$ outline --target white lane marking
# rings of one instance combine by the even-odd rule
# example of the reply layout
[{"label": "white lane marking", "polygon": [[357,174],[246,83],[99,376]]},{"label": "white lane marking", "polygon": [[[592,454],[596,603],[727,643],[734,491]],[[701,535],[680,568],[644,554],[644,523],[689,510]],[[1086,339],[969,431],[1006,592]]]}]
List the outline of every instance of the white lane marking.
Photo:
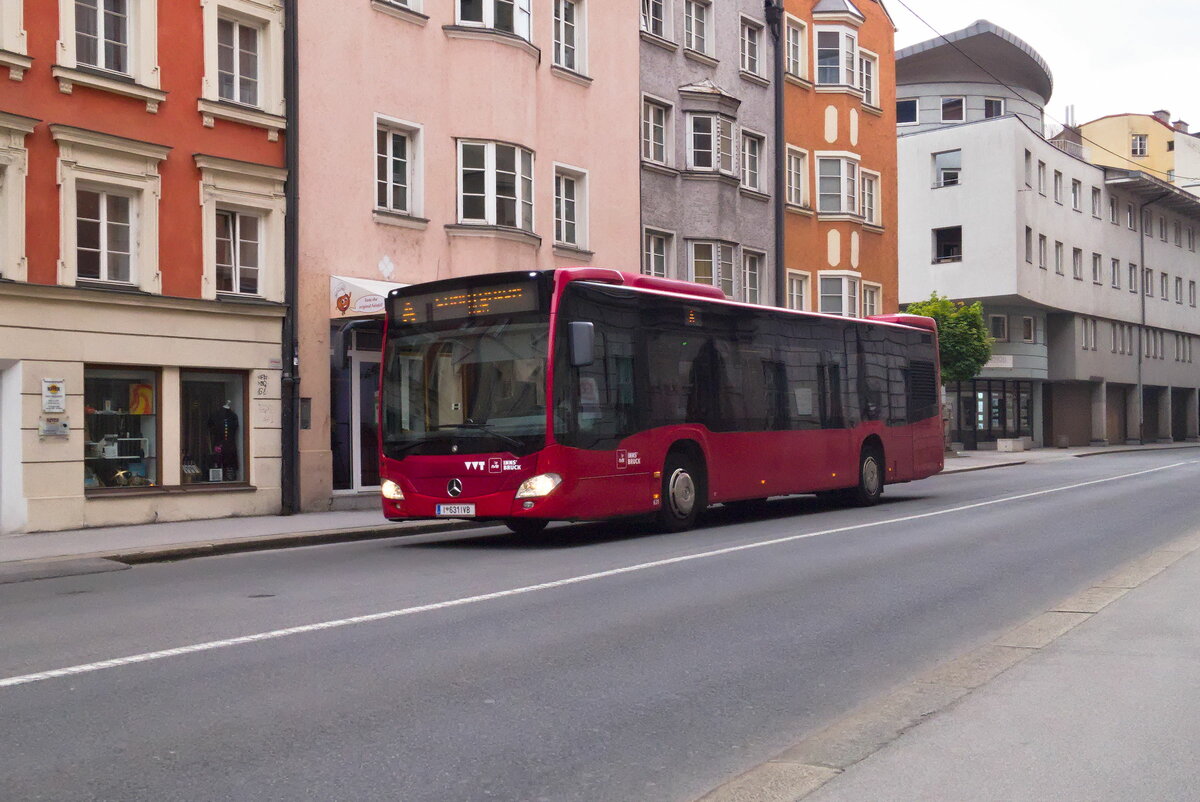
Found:
[{"label": "white lane marking", "polygon": [[828,535],[919,520],[1126,479],[1193,464],[1200,460],[1192,460],[1126,474],[959,506],[942,510],[782,537],[638,564],[507,590],[395,610],[293,627],[222,640],[212,641],[30,674],[0,679],[0,688],[10,687],[140,663],[287,637],[302,634],[424,613],[573,585],[604,578]]}]

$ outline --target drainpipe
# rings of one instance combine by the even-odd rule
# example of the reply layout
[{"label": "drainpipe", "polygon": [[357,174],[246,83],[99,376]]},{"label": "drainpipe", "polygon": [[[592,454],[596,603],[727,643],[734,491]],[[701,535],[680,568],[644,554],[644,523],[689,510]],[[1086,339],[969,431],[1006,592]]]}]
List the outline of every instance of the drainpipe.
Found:
[{"label": "drainpipe", "polygon": [[784,79],[783,0],[764,0],[764,16],[771,31],[774,48],[774,76],[773,80],[775,157],[774,212],[775,236],[774,240],[775,260],[774,280],[775,306],[786,307],[786,290],[784,218],[786,185],[786,152],[784,106]]},{"label": "drainpipe", "polygon": [[1146,331],[1146,288],[1145,241],[1147,232],[1145,210],[1151,205],[1168,196],[1169,192],[1163,192],[1151,199],[1142,203],[1138,209],[1139,269],[1141,278],[1139,343],[1137,367],[1137,399],[1139,416],[1138,425],[1138,442],[1144,444],[1145,422],[1143,371]]},{"label": "drainpipe", "polygon": [[297,324],[299,229],[298,211],[299,155],[298,29],[298,13],[297,0],[284,0],[285,19],[284,68],[284,90],[287,119],[285,147],[287,173],[284,257],[285,283],[285,314],[283,325],[281,395],[281,503],[283,515],[292,515],[299,511],[299,389],[300,381],[297,336]]}]

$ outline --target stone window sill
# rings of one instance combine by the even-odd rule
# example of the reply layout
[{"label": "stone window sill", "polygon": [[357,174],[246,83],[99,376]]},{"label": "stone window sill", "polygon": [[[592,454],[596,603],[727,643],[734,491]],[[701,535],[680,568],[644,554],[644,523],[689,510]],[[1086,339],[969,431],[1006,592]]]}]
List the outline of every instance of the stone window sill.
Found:
[{"label": "stone window sill", "polygon": [[540,64],[542,50],[516,34],[489,28],[458,25],[446,25],[442,28],[447,38],[452,38],[490,41],[516,48],[525,52],[532,57]]},{"label": "stone window sill", "polygon": [[739,70],[739,75],[742,80],[764,87],[770,86],[770,81],[766,78],[760,75],[743,70]]},{"label": "stone window sill", "polygon": [[765,202],[770,200],[771,195],[748,187],[742,186],[739,189],[740,195],[751,199]]},{"label": "stone window sill", "polygon": [[710,67],[715,67],[719,65],[719,60],[707,54],[694,50],[690,48],[684,47],[683,51],[686,58],[692,60]]},{"label": "stone window sill", "polygon": [[427,24],[429,16],[389,0],[371,0],[371,7],[385,14],[423,27]]},{"label": "stone window sill", "polygon": [[814,86],[811,81],[801,76],[788,72],[790,73],[785,73],[785,81],[794,85],[811,90]]},{"label": "stone window sill", "polygon": [[58,81],[60,93],[73,95],[74,87],[78,85],[144,101],[147,113],[157,113],[160,104],[166,100],[168,92],[139,84],[134,81],[116,76],[110,77],[87,70],[76,69],[55,65],[51,70],[53,78]]},{"label": "stone window sill", "polygon": [[373,220],[378,224],[386,225],[422,231],[427,229],[429,219],[391,210],[376,208],[373,212]]},{"label": "stone window sill", "polygon": [[198,110],[201,114],[204,127],[212,129],[215,125],[215,119],[230,121],[264,129],[267,133],[268,140],[272,142],[278,141],[280,133],[286,129],[287,123],[286,118],[249,107],[242,106],[224,101],[209,100],[201,98],[198,102]]},{"label": "stone window sill", "polygon": [[481,224],[448,224],[444,227],[449,236],[497,238],[526,244],[536,248],[540,247],[542,241],[541,237],[525,230],[508,226]]},{"label": "stone window sill", "polygon": [[590,86],[593,82],[593,78],[581,73],[559,65],[552,65],[550,69],[552,74],[563,79],[577,84],[584,87]]},{"label": "stone window sill", "polygon": [[652,172],[671,177],[676,177],[680,175],[680,170],[671,167],[660,163],[644,160],[642,160],[641,165],[642,169]]},{"label": "stone window sill", "polygon": [[786,212],[803,216],[813,217],[815,213],[810,207],[788,203],[784,205]]},{"label": "stone window sill", "polygon": [[594,255],[592,251],[569,244],[556,242],[553,247],[553,251],[556,256],[590,262]]},{"label": "stone window sill", "polygon": [[678,50],[678,44],[670,40],[644,30],[640,31],[641,40],[661,48],[670,52],[674,52]]},{"label": "stone window sill", "polygon": [[29,70],[33,62],[33,58],[14,52],[0,49],[0,67],[7,67],[9,70],[9,79],[16,81],[22,81],[24,77],[24,73]]}]

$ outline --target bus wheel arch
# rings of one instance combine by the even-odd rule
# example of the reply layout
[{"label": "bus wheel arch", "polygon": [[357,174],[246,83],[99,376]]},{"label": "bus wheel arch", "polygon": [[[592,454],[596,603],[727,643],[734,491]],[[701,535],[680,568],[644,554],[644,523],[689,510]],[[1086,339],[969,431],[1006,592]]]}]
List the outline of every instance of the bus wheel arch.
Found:
[{"label": "bus wheel arch", "polygon": [[657,518],[658,528],[670,532],[686,530],[694,526],[701,513],[707,506],[708,489],[706,463],[703,450],[694,440],[682,440],[672,444],[663,461],[660,504]]}]

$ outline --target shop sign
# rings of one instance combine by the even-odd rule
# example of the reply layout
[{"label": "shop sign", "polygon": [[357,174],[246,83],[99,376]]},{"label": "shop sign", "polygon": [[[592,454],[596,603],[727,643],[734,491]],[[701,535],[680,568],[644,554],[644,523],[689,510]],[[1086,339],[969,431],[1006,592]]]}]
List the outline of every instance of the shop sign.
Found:
[{"label": "shop sign", "polygon": [[365,295],[358,298],[355,303],[353,309],[357,312],[367,314],[375,314],[383,312],[385,307],[385,299],[379,295]]},{"label": "shop sign", "polygon": [[65,383],[63,379],[42,378],[42,412],[47,413],[66,413],[66,404]]},{"label": "shop sign", "polygon": [[42,415],[39,421],[39,436],[46,437],[68,437],[70,433],[69,418],[64,415]]},{"label": "shop sign", "polygon": [[984,369],[1010,369],[1014,368],[1014,359],[1013,355],[995,355],[984,365]]}]

